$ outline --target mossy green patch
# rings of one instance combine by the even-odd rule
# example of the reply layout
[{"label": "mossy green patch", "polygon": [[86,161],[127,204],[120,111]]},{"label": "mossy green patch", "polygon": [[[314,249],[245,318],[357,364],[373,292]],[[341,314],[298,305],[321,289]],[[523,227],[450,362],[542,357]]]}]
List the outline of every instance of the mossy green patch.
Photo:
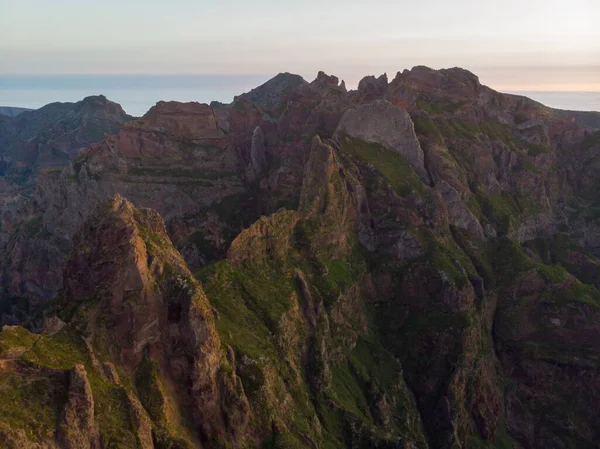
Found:
[{"label": "mossy green patch", "polygon": [[521,221],[523,216],[535,215],[542,210],[540,205],[531,198],[525,195],[519,194],[512,194],[505,192],[491,194],[477,193],[476,195],[478,203],[480,204],[482,213],[491,223],[495,225],[498,231],[501,235],[509,233],[516,228]]},{"label": "mossy green patch", "polygon": [[503,285],[509,285],[516,279],[518,274],[526,271],[537,266],[530,257],[526,255],[517,242],[514,241],[505,236],[502,236],[497,239],[490,240],[487,251],[489,260],[491,260],[495,275],[498,282]]},{"label": "mossy green patch", "polygon": [[431,140],[435,142],[440,143],[444,140],[442,134],[436,125],[434,121],[424,116],[411,116],[417,136],[425,140]]},{"label": "mossy green patch", "polygon": [[30,332],[24,328],[19,326],[14,326],[12,327],[5,327],[0,334],[0,357],[8,357],[12,354],[27,350],[32,347],[39,337],[39,336]]},{"label": "mossy green patch", "polygon": [[551,266],[545,265],[540,265],[536,267],[537,271],[546,281],[554,284],[558,284],[564,282],[567,278],[567,273],[565,269],[560,265],[556,264]]},{"label": "mossy green patch", "polygon": [[47,368],[61,370],[65,373],[77,364],[84,364],[92,390],[95,403],[95,414],[98,425],[103,447],[118,449],[126,449],[139,447],[135,431],[135,418],[124,387],[114,385],[104,380],[93,364],[85,343],[75,331],[68,326],[53,336],[42,335],[31,348],[22,357],[23,362],[36,369],[43,369]]},{"label": "mossy green patch", "polygon": [[52,434],[60,418],[61,411],[67,399],[67,378],[65,373],[54,373],[36,369],[22,367],[19,372],[5,371],[0,372],[0,422],[15,430],[22,429],[29,438],[34,441],[42,441]]},{"label": "mossy green patch", "polygon": [[559,303],[566,304],[570,302],[576,302],[585,304],[596,307],[600,307],[600,291],[595,286],[575,281],[567,289],[554,292],[551,298]]},{"label": "mossy green patch", "polygon": [[139,399],[153,421],[164,425],[165,421],[165,402],[162,384],[160,376],[160,371],[157,363],[146,357],[144,357],[138,366],[135,375],[135,384]]},{"label": "mossy green patch", "polygon": [[478,275],[483,278],[486,288],[494,288],[497,284],[492,261],[488,250],[489,242],[483,241],[472,235],[463,229],[451,226],[452,235],[456,242],[470,259]]},{"label": "mossy green patch", "polygon": [[458,288],[462,288],[468,281],[468,274],[474,274],[477,272],[470,258],[455,241],[452,236],[445,233],[438,235],[435,231],[425,228],[417,230],[416,234],[425,249],[425,254],[421,259],[425,265],[430,266],[438,271],[443,280]]},{"label": "mossy green patch", "polygon": [[343,135],[340,139],[341,148],[343,152],[364,163],[370,164],[386,179],[397,194],[402,196],[414,192],[420,195],[424,194],[424,187],[422,182],[411,166],[402,155],[374,143],[368,143],[358,139],[351,138]]},{"label": "mossy green patch", "polygon": [[41,336],[36,342],[23,356],[23,360],[34,365],[56,369],[68,370],[80,363],[90,363],[89,355],[84,342],[72,329],[66,327],[62,330],[53,336]]},{"label": "mossy green patch", "polygon": [[425,112],[429,114],[435,115],[450,114],[454,113],[464,106],[465,102],[432,102],[420,99],[416,103],[417,107]]},{"label": "mossy green patch", "polygon": [[589,149],[593,147],[598,146],[600,145],[600,131],[594,133],[592,133],[587,136],[586,137],[580,145],[581,148],[585,150]]},{"label": "mossy green patch", "polygon": [[270,341],[270,337],[277,326],[282,314],[288,311],[291,305],[291,295],[294,289],[293,282],[280,272],[271,272],[265,267],[244,271],[232,266],[227,261],[220,261],[203,269],[198,274],[203,283],[204,290],[219,313],[219,317],[216,321],[217,328],[224,342],[255,360],[265,356],[274,357],[275,348]]}]

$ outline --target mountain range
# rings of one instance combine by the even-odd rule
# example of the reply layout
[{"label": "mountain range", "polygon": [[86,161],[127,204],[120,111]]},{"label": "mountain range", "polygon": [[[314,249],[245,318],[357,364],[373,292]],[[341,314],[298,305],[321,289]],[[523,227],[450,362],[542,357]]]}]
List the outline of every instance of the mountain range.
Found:
[{"label": "mountain range", "polygon": [[101,95],[73,103],[55,103],[11,117],[0,115],[0,323],[0,441],[9,449],[202,448],[596,448],[600,437],[600,177],[600,113],[555,110],[524,97],[499,93],[481,84],[477,76],[461,68],[434,70],[421,66],[386,77],[367,76],[351,92],[336,77],[320,72],[312,82],[284,72],[228,104],[160,102],[138,119]]}]

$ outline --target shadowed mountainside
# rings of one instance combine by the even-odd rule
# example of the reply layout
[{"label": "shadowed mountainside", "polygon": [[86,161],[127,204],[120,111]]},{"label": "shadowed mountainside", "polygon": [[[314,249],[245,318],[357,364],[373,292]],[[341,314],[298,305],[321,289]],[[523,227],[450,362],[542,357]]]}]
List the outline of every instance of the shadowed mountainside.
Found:
[{"label": "shadowed mountainside", "polygon": [[32,109],[16,107],[2,106],[0,106],[0,114],[11,118],[16,116],[23,112],[29,111],[33,110]]}]

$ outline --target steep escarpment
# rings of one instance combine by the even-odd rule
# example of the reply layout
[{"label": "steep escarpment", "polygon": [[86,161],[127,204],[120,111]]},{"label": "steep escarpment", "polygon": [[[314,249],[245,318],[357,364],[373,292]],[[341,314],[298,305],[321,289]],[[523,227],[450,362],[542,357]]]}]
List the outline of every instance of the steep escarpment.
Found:
[{"label": "steep escarpment", "polygon": [[238,369],[255,416],[254,426],[277,447],[344,447],[357,445],[361,447],[426,447],[427,443],[414,399],[404,380],[401,367],[391,353],[382,346],[376,333],[370,330],[363,285],[368,274],[363,248],[354,232],[359,228],[360,186],[355,167],[347,164],[333,146],[315,137],[306,168],[299,209],[295,211],[283,211],[258,221],[234,240],[226,260],[203,269],[199,274],[211,302],[218,312],[217,328],[225,340],[235,350]]},{"label": "steep escarpment", "polygon": [[41,214],[33,196],[39,179],[60,174],[62,167],[87,147],[104,139],[104,134],[118,131],[122,123],[130,119],[120,106],[101,96],[87,98],[77,103],[54,103],[33,111],[26,111],[11,119],[0,120],[0,250],[5,256],[0,263],[0,277],[3,288],[0,292],[3,304],[0,321],[16,322],[28,306],[23,301],[47,299],[54,294],[46,292],[48,286],[53,285],[57,288],[64,264],[64,254],[69,243],[59,237],[51,235],[45,228]]},{"label": "steep escarpment", "polygon": [[[1,174],[16,182],[24,183],[28,174],[34,173],[41,168],[59,167],[78,154],[80,150],[100,141],[104,138],[104,133],[113,133],[119,130],[120,125],[131,118],[123,110],[119,105],[108,100],[103,96],[88,97],[77,103],[53,103],[36,110],[22,112],[10,120],[0,143],[0,155],[8,164],[6,171]],[[30,173],[24,172],[28,168]]]},{"label": "steep escarpment", "polygon": [[[392,78],[368,76],[350,93],[336,77],[320,72],[312,83],[285,72],[227,105],[161,102],[140,119],[130,121],[60,170],[43,173],[20,231],[7,240],[11,256],[2,285],[31,308],[12,315],[43,335],[12,327],[3,331],[2,374],[21,396],[8,400],[30,403],[44,418],[37,427],[22,409],[0,426],[9,441],[67,445],[65,437],[91,445],[112,440],[113,447],[395,447],[476,448],[593,447],[598,439],[597,312],[600,308],[597,203],[598,133],[591,128],[595,117],[553,110],[531,100],[494,92],[466,70],[416,67]],[[47,386],[40,398],[26,387],[35,381]],[[96,412],[73,416],[69,407],[95,408]],[[104,411],[119,410],[119,420]]]},{"label": "steep escarpment", "polygon": [[[100,207],[77,234],[60,293],[45,313],[48,319],[57,314],[66,324],[57,334],[35,336],[18,327],[2,331],[4,361],[2,374],[9,377],[19,374],[25,383],[46,372],[65,376],[70,380],[66,398],[58,394],[48,398],[44,392],[25,400],[32,410],[40,406],[51,430],[56,416],[60,416],[54,437],[47,437],[47,433],[24,432],[23,440],[41,444],[56,444],[61,448],[102,447],[186,447],[200,441],[213,445],[233,443],[245,435],[248,407],[241,382],[233,370],[234,361],[221,346],[214,324],[213,312],[205,294],[172,246],[159,215],[152,210],[136,209],[119,195]],[[14,410],[2,418],[3,424],[19,437],[20,423],[33,424]],[[11,395],[3,385],[2,394]]]}]

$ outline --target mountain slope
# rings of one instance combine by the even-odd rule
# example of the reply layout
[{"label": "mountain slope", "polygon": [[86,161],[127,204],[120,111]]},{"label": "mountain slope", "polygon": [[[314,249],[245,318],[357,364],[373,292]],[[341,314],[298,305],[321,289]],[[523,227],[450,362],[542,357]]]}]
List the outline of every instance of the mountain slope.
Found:
[{"label": "mountain slope", "polygon": [[29,111],[33,110],[32,109],[16,107],[2,106],[0,106],[0,114],[1,114],[8,117],[14,117],[18,115],[23,112]]},{"label": "mountain slope", "polygon": [[[96,404],[104,400],[94,390],[94,369],[82,351],[59,367],[45,362],[33,368],[62,371],[16,371],[45,381],[63,402],[32,400],[21,383],[12,388],[45,412],[45,429],[34,432],[26,415],[7,423],[12,437],[41,441],[55,428],[54,444],[71,432],[117,447],[186,447],[396,447],[475,448],[594,447],[598,438],[597,312],[600,307],[596,178],[598,136],[576,119],[522,97],[504,95],[482,86],[476,76],[466,70],[417,67],[394,76],[367,77],[350,93],[337,78],[320,73],[312,83],[284,73],[228,105],[161,102],[140,119],[131,121],[58,172],[45,172],[39,180],[33,204],[19,234],[9,240],[12,261],[4,267],[4,286],[33,309],[24,322],[32,329],[46,329],[60,317],[75,340],[85,337],[98,363],[114,364],[122,397],[134,397],[116,408],[137,417],[120,428],[98,409],[99,435],[88,420],[56,426],[71,398],[62,379],[82,379],[84,365]],[[21,370],[36,336],[13,327],[0,333],[7,341],[4,369]],[[105,382],[116,378],[109,367]]]}]

